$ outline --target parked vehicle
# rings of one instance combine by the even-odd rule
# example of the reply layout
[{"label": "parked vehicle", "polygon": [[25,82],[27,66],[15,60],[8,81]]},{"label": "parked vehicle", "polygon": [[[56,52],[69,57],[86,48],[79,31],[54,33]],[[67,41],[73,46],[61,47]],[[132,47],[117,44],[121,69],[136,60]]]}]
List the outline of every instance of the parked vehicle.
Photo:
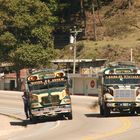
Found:
[{"label": "parked vehicle", "polygon": [[99,80],[98,85],[100,90],[99,94],[99,98],[100,114],[103,116],[109,116],[111,111],[127,112],[133,114],[138,113],[139,115],[140,111],[140,69],[134,66],[124,65],[118,65],[110,67],[104,69],[103,71],[99,73]]},{"label": "parked vehicle", "polygon": [[44,69],[46,70],[40,70],[36,72],[34,72],[27,77],[26,84],[26,91],[28,94],[30,106],[30,118],[31,120],[35,120],[41,117],[41,118],[55,116],[61,116],[65,115],[70,121],[72,118],[72,111],[71,100],[69,92],[68,82],[68,78],[63,70],[48,70]]}]

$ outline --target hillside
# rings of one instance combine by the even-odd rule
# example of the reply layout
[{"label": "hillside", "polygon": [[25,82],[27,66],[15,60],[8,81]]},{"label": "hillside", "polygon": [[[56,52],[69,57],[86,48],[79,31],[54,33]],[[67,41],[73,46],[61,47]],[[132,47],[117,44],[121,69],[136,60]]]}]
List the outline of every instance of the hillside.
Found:
[{"label": "hillside", "polygon": [[[96,41],[88,40],[81,40],[77,42],[77,58],[88,58],[92,59],[105,58],[109,60],[110,61],[121,60],[119,61],[125,60],[129,61],[130,59],[130,52],[132,48],[133,50],[133,61],[140,63],[140,11],[140,2],[139,0],[135,0],[135,3],[133,3],[133,6],[129,8],[121,7],[119,4],[114,6],[113,2],[110,5],[104,6],[100,9],[100,17],[102,24],[102,26],[97,23],[96,26],[96,33],[97,39]],[[65,48],[61,50],[58,50],[58,58],[73,58],[73,50],[69,49],[73,47],[70,43],[69,45],[65,46]]]}]

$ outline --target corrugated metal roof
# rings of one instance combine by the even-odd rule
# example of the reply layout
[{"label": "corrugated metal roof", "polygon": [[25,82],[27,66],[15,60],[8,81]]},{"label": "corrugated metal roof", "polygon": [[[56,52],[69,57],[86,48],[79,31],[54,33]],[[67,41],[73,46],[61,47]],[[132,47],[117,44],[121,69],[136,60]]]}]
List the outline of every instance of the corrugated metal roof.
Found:
[{"label": "corrugated metal roof", "polygon": [[[106,61],[108,59],[76,59],[75,62],[87,62],[100,61]],[[57,60],[53,60],[50,62],[55,63],[72,63],[73,61],[73,59],[55,59]]]}]

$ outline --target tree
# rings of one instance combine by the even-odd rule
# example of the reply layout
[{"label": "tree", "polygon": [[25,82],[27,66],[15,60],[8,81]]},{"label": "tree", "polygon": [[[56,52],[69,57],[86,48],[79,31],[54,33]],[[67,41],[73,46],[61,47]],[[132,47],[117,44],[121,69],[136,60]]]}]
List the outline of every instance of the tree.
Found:
[{"label": "tree", "polygon": [[[41,67],[45,65],[44,61],[48,62],[55,56],[50,54],[53,52],[53,40],[52,33],[54,29],[53,25],[57,22],[57,18],[52,14],[54,9],[39,0],[0,0],[0,48],[1,62],[12,62],[16,71],[18,77],[19,70],[25,67],[39,66],[39,62]],[[16,78],[19,79],[19,77]]]},{"label": "tree", "polygon": [[14,51],[12,51],[9,55],[11,59],[11,63],[12,61],[15,65],[14,66],[20,70],[20,69],[27,68],[33,68],[46,67],[50,61],[52,57],[53,58],[55,54],[56,56],[55,50],[51,48],[43,48],[43,46],[39,44],[35,45],[33,44],[29,44],[25,43],[27,44],[23,44],[20,46]]},{"label": "tree", "polygon": [[49,65],[49,59],[50,61],[52,57],[53,58],[56,54],[54,50],[55,49],[49,48],[45,48],[45,49],[41,46],[43,45],[24,44],[23,44],[17,48],[16,51],[12,51],[9,56],[10,56],[11,60],[11,61],[14,65],[14,70],[16,71],[16,75],[17,87],[20,88],[20,70],[24,68],[36,68],[47,67],[45,66]]}]

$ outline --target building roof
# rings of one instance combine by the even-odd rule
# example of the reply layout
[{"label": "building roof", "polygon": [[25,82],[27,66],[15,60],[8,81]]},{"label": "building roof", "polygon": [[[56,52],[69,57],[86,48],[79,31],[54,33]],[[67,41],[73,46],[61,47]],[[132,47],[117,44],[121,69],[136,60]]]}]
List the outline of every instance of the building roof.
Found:
[{"label": "building roof", "polygon": [[[88,62],[101,61],[107,61],[107,59],[76,59],[75,62]],[[53,60],[50,62],[55,63],[72,63],[73,61],[73,59],[55,59],[57,60]]]}]

